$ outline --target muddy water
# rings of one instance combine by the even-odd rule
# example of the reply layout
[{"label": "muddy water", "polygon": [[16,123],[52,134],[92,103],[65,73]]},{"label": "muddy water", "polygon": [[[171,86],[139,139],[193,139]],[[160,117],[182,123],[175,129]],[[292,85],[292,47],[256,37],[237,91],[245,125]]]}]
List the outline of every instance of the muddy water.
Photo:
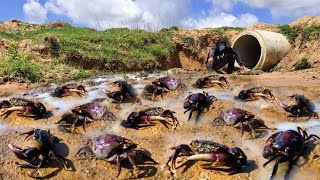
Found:
[{"label": "muddy water", "polygon": [[[210,95],[214,95],[219,100],[212,104],[208,111],[202,115],[198,123],[195,123],[194,116],[187,122],[188,113],[184,115],[182,106],[184,99],[191,93],[204,91],[194,88],[193,84],[199,76],[208,75],[201,72],[185,72],[174,74],[167,72],[156,74],[132,74],[94,77],[77,83],[84,84],[89,92],[88,97],[82,98],[77,96],[61,98],[52,97],[51,94],[58,84],[54,84],[25,91],[12,92],[10,97],[2,97],[0,100],[7,99],[11,97],[22,97],[43,102],[49,111],[47,117],[39,120],[34,120],[12,114],[6,118],[0,118],[0,161],[2,168],[0,168],[0,179],[26,179],[31,169],[17,169],[13,163],[18,159],[9,151],[8,144],[10,143],[24,147],[32,146],[32,141],[24,142],[19,133],[27,131],[33,128],[50,129],[53,134],[62,139],[63,144],[55,149],[70,160],[71,170],[63,170],[56,162],[46,163],[36,176],[47,178],[58,179],[113,179],[117,171],[116,165],[100,160],[75,160],[74,156],[80,146],[85,145],[88,140],[105,133],[114,133],[130,139],[139,144],[139,148],[149,151],[154,159],[160,163],[156,165],[150,164],[140,166],[140,172],[137,178],[157,179],[269,179],[273,166],[273,162],[264,168],[262,164],[266,161],[261,155],[265,140],[273,133],[280,130],[294,129],[298,126],[305,128],[310,133],[320,135],[320,121],[316,119],[298,118],[287,117],[287,113],[282,110],[277,102],[287,100],[286,96],[297,93],[303,94],[315,103],[315,111],[320,113],[320,80],[311,77],[315,76],[320,77],[320,73],[316,74],[304,74],[300,76],[295,74],[273,74],[257,76],[228,76],[231,86],[228,90],[217,87],[205,89]],[[222,143],[230,147],[240,147],[248,157],[248,163],[242,170],[242,172],[232,176],[226,176],[227,172],[214,170],[205,170],[200,168],[201,163],[185,162],[185,158],[178,158],[178,168],[175,173],[171,174],[165,164],[168,158],[173,152],[170,148],[180,144],[187,144],[196,139],[210,140]],[[121,110],[115,108],[116,104],[107,99],[103,89],[111,89],[109,83],[116,80],[126,78],[141,93],[144,86],[154,79],[168,74],[178,78],[189,87],[186,92],[171,92],[166,94],[164,100],[151,101],[141,98],[143,105],[124,103]],[[87,125],[87,132],[84,132],[80,126],[77,134],[68,133],[54,123],[59,120],[64,113],[69,112],[71,108],[94,100],[99,99],[102,104],[106,106],[117,116],[116,121],[96,121]],[[241,139],[240,130],[233,127],[212,125],[213,119],[221,113],[231,107],[240,107],[252,112],[265,121],[266,125],[279,130],[257,130],[257,137],[252,139],[247,131]],[[144,128],[137,130],[124,128],[120,123],[127,118],[130,112],[156,106],[160,106],[166,109],[174,110],[181,124],[174,132],[171,127],[159,122],[156,126]],[[320,167],[319,163],[320,149],[319,141],[313,141],[307,144],[308,148],[304,157],[300,158],[297,164],[293,169],[290,178],[295,179],[320,179]],[[271,103],[261,100],[249,102],[243,102],[235,99],[240,90],[255,86],[262,86],[272,89],[278,101]],[[131,167],[127,161],[123,161],[124,168],[118,179],[126,179],[134,177],[130,171]],[[282,179],[287,166],[284,162],[279,167],[277,178]]]}]

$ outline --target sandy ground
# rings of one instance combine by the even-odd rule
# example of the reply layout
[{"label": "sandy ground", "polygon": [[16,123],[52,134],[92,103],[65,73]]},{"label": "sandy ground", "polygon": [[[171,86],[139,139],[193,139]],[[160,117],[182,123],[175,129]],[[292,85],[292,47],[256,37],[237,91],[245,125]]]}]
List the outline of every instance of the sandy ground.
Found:
[{"label": "sandy ground", "polygon": [[[72,107],[91,101],[96,98],[106,98],[102,90],[108,87],[108,83],[122,76],[100,77],[81,82],[89,89],[89,96],[85,99],[77,97],[67,97],[62,99],[49,97],[56,85],[52,85],[31,89],[10,89],[9,97],[1,97],[6,100],[10,97],[24,97],[43,102],[52,115],[36,121],[23,117],[18,117],[14,114],[0,120],[0,170],[0,179],[28,179],[27,175],[33,169],[21,169],[15,167],[14,162],[19,161],[8,148],[9,143],[25,147],[32,146],[32,141],[25,142],[18,134],[28,131],[33,128],[50,129],[53,134],[64,140],[54,149],[69,159],[70,170],[64,170],[54,161],[47,162],[39,171],[37,177],[57,179],[114,179],[117,172],[117,166],[102,160],[75,160],[74,155],[80,147],[85,145],[87,141],[105,133],[117,134],[130,139],[139,144],[138,148],[147,150],[159,164],[141,164],[138,178],[149,179],[269,179],[273,167],[273,163],[264,168],[262,164],[266,161],[261,154],[265,140],[277,130],[258,130],[255,138],[250,137],[247,131],[241,139],[240,130],[229,126],[213,126],[211,121],[222,112],[232,107],[244,108],[264,120],[267,126],[281,130],[293,129],[298,125],[306,128],[308,132],[320,135],[320,121],[313,119],[287,117],[287,113],[282,110],[277,103],[271,103],[261,100],[246,103],[237,101],[234,98],[240,90],[257,86],[270,88],[279,101],[286,102],[288,96],[296,93],[305,95],[316,104],[316,112],[320,111],[320,99],[319,95],[320,89],[320,73],[302,73],[298,72],[284,73],[271,73],[254,76],[234,75],[226,75],[232,86],[227,90],[217,87],[205,89],[210,95],[216,96],[219,100],[211,105],[208,112],[204,113],[196,124],[193,116],[189,122],[187,120],[188,114],[183,114],[184,110],[182,106],[185,98],[192,92],[202,92],[203,90],[197,89],[192,86],[198,77],[208,75],[201,72],[184,72],[173,76],[178,78],[187,85],[188,91],[182,93],[176,92],[168,93],[163,100],[152,101],[141,98],[143,105],[124,103],[121,110],[116,109],[109,99],[104,102],[117,117],[116,121],[97,121],[87,125],[87,132],[83,131],[81,127],[78,128],[78,134],[74,134],[63,131],[53,123],[60,119],[62,114],[68,112]],[[230,147],[240,147],[248,157],[248,163],[242,168],[242,172],[228,177],[227,172],[216,170],[206,170],[200,168],[201,162],[187,162],[183,157],[178,159],[178,168],[173,175],[166,165],[168,158],[174,151],[169,148],[181,144],[188,144],[195,139],[204,140],[209,140],[225,144]],[[175,131],[159,122],[156,126],[143,128],[139,130],[123,128],[120,124],[133,111],[158,106],[175,111],[180,124]],[[307,150],[304,157],[300,158],[290,175],[291,179],[320,179],[319,163],[320,149],[319,140],[307,143]],[[134,80],[141,80],[133,85],[140,91],[148,83],[158,76],[153,75],[148,77],[128,76]],[[130,179],[134,177],[130,171],[131,165],[125,159],[122,163],[123,169],[118,179]],[[287,166],[287,163],[280,165],[277,178],[282,179]],[[0,90],[8,88],[7,85],[0,86]]]}]

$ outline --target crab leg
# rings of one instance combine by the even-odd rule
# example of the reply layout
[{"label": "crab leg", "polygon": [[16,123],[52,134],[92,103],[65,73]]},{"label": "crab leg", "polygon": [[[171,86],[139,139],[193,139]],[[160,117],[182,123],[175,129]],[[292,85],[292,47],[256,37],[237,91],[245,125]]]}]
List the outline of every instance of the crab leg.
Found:
[{"label": "crab leg", "polygon": [[56,154],[52,151],[50,151],[50,155],[52,155],[55,160],[62,165],[64,169],[67,169],[67,164],[65,160],[65,158],[58,154]]},{"label": "crab leg", "polygon": [[38,165],[37,166],[34,171],[33,171],[29,174],[27,175],[30,177],[34,177],[34,175],[39,169],[42,165],[44,158],[42,159],[40,159],[40,161]]},{"label": "crab leg", "polygon": [[250,135],[252,138],[252,133],[255,133],[255,130],[250,122],[247,122],[248,125],[251,130]]}]

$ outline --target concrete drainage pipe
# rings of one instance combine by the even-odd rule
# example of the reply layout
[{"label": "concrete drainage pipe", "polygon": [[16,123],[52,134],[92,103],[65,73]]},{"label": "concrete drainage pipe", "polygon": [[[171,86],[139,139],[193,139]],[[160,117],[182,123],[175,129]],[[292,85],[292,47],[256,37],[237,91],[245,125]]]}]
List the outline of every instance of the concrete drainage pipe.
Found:
[{"label": "concrete drainage pipe", "polygon": [[244,66],[249,69],[260,70],[266,71],[274,66],[286,55],[287,55],[291,48],[291,44],[288,41],[286,37],[281,34],[268,31],[258,30],[253,31],[248,31],[240,33],[232,44],[232,46],[239,55]]}]

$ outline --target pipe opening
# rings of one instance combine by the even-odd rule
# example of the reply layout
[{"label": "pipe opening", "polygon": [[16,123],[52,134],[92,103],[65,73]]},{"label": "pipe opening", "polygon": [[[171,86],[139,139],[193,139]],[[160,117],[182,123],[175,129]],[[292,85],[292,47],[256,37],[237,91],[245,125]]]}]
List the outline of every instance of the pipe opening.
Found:
[{"label": "pipe opening", "polygon": [[250,35],[244,35],[242,36],[236,40],[233,47],[234,49],[238,54],[242,62],[244,67],[251,69],[255,67],[259,61],[261,56],[261,46],[259,42],[254,36]]}]

